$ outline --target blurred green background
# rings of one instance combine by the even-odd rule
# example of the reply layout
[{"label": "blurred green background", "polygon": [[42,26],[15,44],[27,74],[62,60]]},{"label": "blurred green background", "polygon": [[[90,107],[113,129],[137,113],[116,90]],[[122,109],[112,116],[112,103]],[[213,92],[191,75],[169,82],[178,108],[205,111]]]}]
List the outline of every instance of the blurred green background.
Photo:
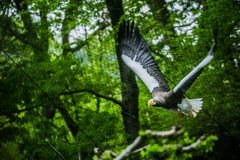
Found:
[{"label": "blurred green background", "polygon": [[[171,129],[171,126],[178,122],[191,138],[198,138],[203,135],[214,135],[218,137],[212,152],[202,153],[189,159],[239,159],[240,138],[240,73],[240,0],[168,0],[162,1],[144,0],[6,0],[1,0],[0,5],[0,145],[0,159],[56,159],[60,157],[47,146],[46,137],[58,151],[67,159],[78,159],[78,152],[83,159],[91,159],[94,155],[93,148],[98,147],[103,151],[109,149],[118,153],[135,139],[139,131],[148,129],[160,131]],[[187,98],[203,98],[203,109],[196,118],[185,117],[181,120],[174,114],[160,108],[148,107],[147,103],[151,96],[150,92],[138,77],[126,67],[119,57],[120,53],[117,47],[117,33],[119,25],[123,20],[134,20],[139,28],[141,34],[147,42],[152,53],[171,89],[200,62],[207,54],[214,40],[213,29],[219,23],[218,48],[213,59],[187,93]]]}]

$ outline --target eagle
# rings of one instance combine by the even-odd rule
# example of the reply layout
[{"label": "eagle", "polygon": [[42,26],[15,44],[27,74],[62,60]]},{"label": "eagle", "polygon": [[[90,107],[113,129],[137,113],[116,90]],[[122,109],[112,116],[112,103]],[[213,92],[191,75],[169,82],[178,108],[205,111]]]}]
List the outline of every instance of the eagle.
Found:
[{"label": "eagle", "polygon": [[128,21],[123,21],[120,25],[118,33],[118,46],[121,51],[121,55],[122,59],[129,68],[138,75],[138,76],[148,88],[152,95],[152,99],[148,100],[148,106],[161,107],[169,111],[177,114],[181,118],[185,115],[193,118],[197,116],[197,112],[199,112],[202,108],[202,98],[192,99],[186,99],[185,96],[186,93],[197,78],[202,72],[207,64],[213,59],[213,55],[217,48],[217,42],[218,26],[214,31],[215,39],[213,44],[209,52],[206,57],[202,60],[198,66],[196,67],[187,75],[171,90],[170,89],[168,84],[159,68],[150,52],[148,45],[139,32],[139,28],[137,27],[134,28],[134,20],[130,25]]}]

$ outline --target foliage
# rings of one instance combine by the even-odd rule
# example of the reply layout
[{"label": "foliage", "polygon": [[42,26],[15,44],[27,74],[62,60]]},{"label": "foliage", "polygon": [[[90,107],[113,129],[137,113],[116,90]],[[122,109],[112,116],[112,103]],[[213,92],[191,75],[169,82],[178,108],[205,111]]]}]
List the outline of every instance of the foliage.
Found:
[{"label": "foliage", "polygon": [[175,159],[184,159],[182,160],[193,158],[199,156],[201,156],[209,152],[213,152],[214,140],[215,142],[218,138],[215,136],[211,136],[207,137],[207,139],[198,144],[196,150],[192,150],[188,152],[181,152],[178,148],[182,146],[186,146],[190,145],[196,141],[196,139],[195,137],[191,139],[189,137],[187,133],[182,137],[180,137],[180,139],[174,141],[170,139],[164,139],[157,144],[154,144],[146,148],[146,151],[142,151],[141,154],[142,158],[149,159],[158,157],[156,158]]},{"label": "foliage", "polygon": [[[122,115],[122,89],[126,84],[121,83],[115,40],[118,26],[112,26],[107,4],[102,0],[98,1],[60,0],[53,1],[43,0],[1,0],[0,5],[0,134],[0,154],[2,159],[57,159],[57,155],[49,149],[45,141],[46,137],[67,159],[76,159],[79,152],[83,159],[93,159],[93,147],[99,147],[102,151],[110,149],[118,154],[127,146],[126,140],[129,135],[125,133]],[[238,0],[216,0],[197,0],[193,1],[175,0],[159,3],[151,0],[133,1],[124,0],[122,4],[125,14],[121,16],[119,23],[124,19],[135,20],[155,59],[169,84],[171,89],[204,58],[213,42],[212,28],[219,23],[218,49],[211,62],[187,93],[188,99],[203,97],[204,101],[203,109],[194,120],[187,116],[181,119],[161,108],[147,108],[147,101],[151,98],[151,94],[141,80],[136,76],[139,91],[138,100],[140,130],[166,130],[175,123],[179,123],[190,134],[176,141],[163,139],[160,144],[149,147],[140,154],[149,157],[156,151],[168,149],[170,153],[167,158],[172,159],[202,158],[217,159],[239,159],[239,130],[240,120],[238,115],[240,102],[239,98],[240,78],[239,71],[240,57],[239,45],[240,5]],[[183,154],[178,154],[172,144],[190,144],[203,134],[217,136],[218,140],[213,147],[216,136],[209,136],[207,140],[203,141],[196,152]],[[144,6],[151,10],[143,11]]]},{"label": "foliage", "polygon": [[[189,138],[188,132],[184,132],[177,126],[173,126],[171,130],[167,131],[159,132],[148,130],[144,132],[142,130],[139,134],[141,135],[136,138],[132,144],[131,144],[117,155],[117,154],[110,150],[107,150],[100,155],[98,151],[99,150],[95,150],[95,156],[93,156],[93,160],[109,160],[114,159],[118,160],[129,159],[181,159],[185,160],[186,159],[190,159],[201,156],[203,158],[207,158],[206,153],[213,152],[214,141],[218,141],[218,137],[212,135],[207,137],[202,136],[198,139],[194,138]],[[137,154],[140,152],[140,155]]]}]

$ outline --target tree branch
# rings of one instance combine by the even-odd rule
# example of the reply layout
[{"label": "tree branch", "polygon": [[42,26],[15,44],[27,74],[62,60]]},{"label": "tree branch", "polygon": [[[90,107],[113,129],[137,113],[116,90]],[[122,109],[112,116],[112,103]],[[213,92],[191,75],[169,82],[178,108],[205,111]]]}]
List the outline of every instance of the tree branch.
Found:
[{"label": "tree branch", "polygon": [[146,140],[146,137],[144,136],[138,136],[134,141],[133,143],[129,145],[126,149],[119,154],[119,156],[118,156],[113,160],[122,160],[126,158],[130,155],[131,155],[131,152],[135,150],[135,148]]},{"label": "tree branch", "polygon": [[17,110],[9,112],[5,113],[7,112],[3,113],[0,113],[0,115],[10,114],[17,113],[18,113],[31,110],[35,108],[41,107],[43,105],[37,105],[39,106],[30,107],[32,108],[27,108],[19,110]]},{"label": "tree branch", "polygon": [[132,151],[133,152],[139,153],[135,151],[136,147],[143,143],[146,139],[146,136],[149,135],[153,136],[154,137],[163,137],[172,136],[176,136],[183,133],[181,130],[179,133],[180,127],[176,125],[175,127],[174,125],[170,131],[156,132],[148,130],[143,134],[145,135],[139,136],[137,137],[132,144],[131,144],[114,159],[115,160],[122,160],[126,158],[130,155],[131,155]]},{"label": "tree branch", "polygon": [[27,44],[34,48],[35,49],[39,50],[40,52],[44,52],[44,50],[36,46],[31,42],[33,41],[28,41],[21,37],[25,37],[26,36],[24,32],[23,34],[15,33],[9,26],[8,30],[10,31],[10,34],[11,32],[13,36],[14,36],[23,43]]},{"label": "tree branch", "polygon": [[81,156],[79,152],[78,155],[79,160],[81,160]]},{"label": "tree branch", "polygon": [[58,154],[61,158],[61,159],[65,160],[65,159],[60,152],[57,151],[51,144],[48,140],[47,138],[46,140],[47,144],[49,145],[52,150]]},{"label": "tree branch", "polygon": [[100,106],[100,99],[97,95],[96,97],[97,101],[97,105],[96,103],[97,108],[96,112],[99,112]]},{"label": "tree branch", "polygon": [[115,99],[111,97],[105,96],[91,90],[85,89],[81,89],[83,90],[72,91],[60,93],[60,95],[69,95],[77,93],[86,92],[92,93],[93,94],[97,96],[98,97],[103,98],[107,100],[109,100],[115,103],[116,104],[120,105],[121,106],[122,106],[122,102]]},{"label": "tree branch", "polygon": [[[99,17],[100,17],[110,26],[112,25],[104,18],[105,17],[101,15],[100,16],[99,11],[95,11],[95,8],[93,7],[85,0],[85,2],[93,11],[99,15]],[[113,27],[113,29],[114,29],[114,28]]]},{"label": "tree branch", "polygon": [[[74,53],[74,52],[79,50],[87,44],[88,44],[89,38],[85,40],[77,40],[79,41],[75,43],[77,46],[76,47],[67,49],[69,51],[73,53]],[[76,43],[77,43],[78,44],[76,44]]]},{"label": "tree branch", "polygon": [[94,151],[95,155],[100,159],[101,155],[100,157],[99,151],[99,148],[96,148],[95,146]]},{"label": "tree branch", "polygon": [[137,153],[142,152],[140,151],[147,149],[145,148],[152,146],[150,145],[151,144],[147,145],[138,149],[134,150],[131,154],[131,155]]},{"label": "tree branch", "polygon": [[177,136],[183,133],[181,130],[179,133],[180,127],[178,125],[174,125],[176,126],[173,126],[171,130],[169,131],[156,132],[149,130],[148,129],[145,133],[145,135],[150,135],[154,137],[159,137],[157,138],[161,137],[176,136]]},{"label": "tree branch", "polygon": [[223,40],[230,34],[234,27],[240,20],[239,18],[232,26],[228,33],[223,39]]},{"label": "tree branch", "polygon": [[[79,50],[87,44],[89,43],[87,42],[92,40],[92,38],[88,38],[85,40],[77,40],[79,41],[75,43],[77,46],[73,48],[69,48],[68,51],[72,52],[73,54],[74,52]],[[94,37],[94,36],[99,34],[99,31],[103,30],[109,25],[106,24],[104,25],[103,25],[93,33],[89,36],[93,37]]]},{"label": "tree branch", "polygon": [[189,146],[182,147],[181,150],[183,152],[188,152],[197,148],[198,144],[199,144],[204,140],[207,138],[205,136],[201,136],[196,142]]}]

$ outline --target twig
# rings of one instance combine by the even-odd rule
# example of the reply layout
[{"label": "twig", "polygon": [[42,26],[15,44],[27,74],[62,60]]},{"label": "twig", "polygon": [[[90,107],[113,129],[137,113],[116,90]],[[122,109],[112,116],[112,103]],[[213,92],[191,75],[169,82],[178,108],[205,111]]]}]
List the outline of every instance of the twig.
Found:
[{"label": "twig", "polygon": [[196,148],[198,145],[199,144],[204,140],[207,138],[205,136],[201,136],[196,142],[189,146],[182,147],[181,150],[182,152],[186,152],[196,149]]},{"label": "twig", "polygon": [[126,158],[130,155],[133,153],[131,152],[136,152],[138,150],[135,150],[137,146],[138,146],[143,143],[146,139],[146,136],[149,135],[150,135],[154,137],[159,137],[157,138],[162,137],[173,136],[177,136],[183,133],[183,132],[178,130],[180,130],[180,127],[176,125],[175,126],[174,125],[170,131],[156,132],[148,130],[143,134],[145,135],[139,136],[137,137],[132,144],[131,144],[114,159],[115,160],[122,160]]},{"label": "twig", "polygon": [[84,92],[88,92],[93,94],[97,96],[98,97],[103,98],[107,100],[109,100],[115,103],[116,104],[120,105],[121,106],[122,106],[122,102],[115,99],[111,97],[105,96],[91,90],[87,89],[84,89],[80,90],[72,91],[60,93],[62,95],[68,95],[78,93]]},{"label": "twig", "polygon": [[[77,38],[78,42],[74,43],[73,44],[77,45],[73,48],[66,49],[69,51],[73,53],[76,51],[80,50],[82,48],[89,43],[87,42],[89,41],[93,38],[88,38],[85,40],[78,40]],[[97,36],[97,34],[100,30],[104,30],[108,25],[104,25],[103,27],[98,29],[91,34],[90,36],[94,37],[96,34]]]},{"label": "twig", "polygon": [[118,155],[114,152],[109,150],[110,151],[107,150],[108,153],[109,151],[112,158],[118,157],[116,156]]},{"label": "twig", "polygon": [[234,28],[237,23],[240,22],[240,19],[238,19],[232,26],[228,33],[226,35],[223,39],[222,41],[224,41],[229,35]]},{"label": "twig", "polygon": [[147,145],[138,149],[134,150],[131,154],[131,155],[137,153],[141,152],[141,151],[146,149],[146,148],[151,146],[151,144],[150,144],[148,145]]},{"label": "twig", "polygon": [[[103,152],[108,154],[106,155],[110,155],[112,158],[116,158],[117,156],[118,155],[114,152],[110,150],[106,150]],[[100,156],[97,155],[95,156],[98,156],[99,160],[106,160],[107,159],[104,155],[102,156],[99,155]]]},{"label": "twig", "polygon": [[51,98],[46,94],[48,93],[44,92],[38,84],[24,71],[13,59],[12,57],[11,59],[11,57],[6,51],[1,48],[0,49],[8,58],[12,60],[12,61],[17,67],[18,68],[26,75],[35,86],[37,86],[38,90],[39,88],[51,101]]},{"label": "twig", "polygon": [[5,113],[4,112],[0,113],[0,115],[10,114],[19,113],[26,111],[27,111],[40,107],[44,106],[42,105],[38,105],[30,108],[27,108],[19,110],[17,110]]},{"label": "twig", "polygon": [[100,157],[99,151],[99,148],[96,148],[95,146],[94,151],[95,155],[100,159],[101,155]]},{"label": "twig", "polygon": [[[138,136],[133,143],[129,145],[126,149],[117,156],[114,160],[121,160],[125,159],[129,156],[140,152],[146,149],[146,148],[151,146],[151,144],[147,145],[135,150],[133,149],[135,148],[140,144],[144,142],[146,139],[146,135],[150,135],[149,134],[155,137],[163,137],[172,136],[176,136],[184,132],[180,131],[179,133],[178,129],[179,130],[177,126],[173,126],[171,131],[159,132],[146,131],[144,135],[142,136]],[[197,147],[202,141],[206,139],[206,137],[205,136],[201,136],[196,142],[188,146],[182,146],[181,144],[171,145],[176,147],[178,151],[184,152],[188,152],[193,150],[197,148]],[[160,152],[158,153],[166,155],[169,152],[168,149],[166,149]],[[104,152],[109,152],[111,153],[113,151],[108,151],[110,150]],[[113,158],[115,157],[111,155]],[[166,146],[168,146],[167,144]]]},{"label": "twig", "polygon": [[79,160],[81,160],[81,157],[79,152],[78,155]]},{"label": "twig", "polygon": [[157,138],[161,137],[176,136],[177,136],[183,133],[181,130],[179,133],[180,127],[176,125],[175,127],[174,125],[170,131],[156,132],[149,130],[148,129],[145,133],[145,135],[152,135],[154,137],[159,137]]},{"label": "twig", "polygon": [[119,156],[118,156],[113,160],[122,160],[126,158],[130,155],[131,155],[131,153],[137,146],[145,141],[146,137],[144,136],[138,136],[134,141],[133,143],[129,145],[126,149],[119,154]]},{"label": "twig", "polygon": [[48,140],[47,138],[46,141],[52,150],[58,154],[63,160],[65,160],[65,159],[61,154],[61,153],[56,150],[51,144]]},{"label": "twig", "polygon": [[[85,0],[85,2],[93,11],[99,15],[99,17],[101,17],[107,24],[111,26],[111,24],[102,16],[97,12],[99,11],[95,11],[94,7],[93,7]],[[114,28],[113,27],[113,29],[114,29]]]}]

